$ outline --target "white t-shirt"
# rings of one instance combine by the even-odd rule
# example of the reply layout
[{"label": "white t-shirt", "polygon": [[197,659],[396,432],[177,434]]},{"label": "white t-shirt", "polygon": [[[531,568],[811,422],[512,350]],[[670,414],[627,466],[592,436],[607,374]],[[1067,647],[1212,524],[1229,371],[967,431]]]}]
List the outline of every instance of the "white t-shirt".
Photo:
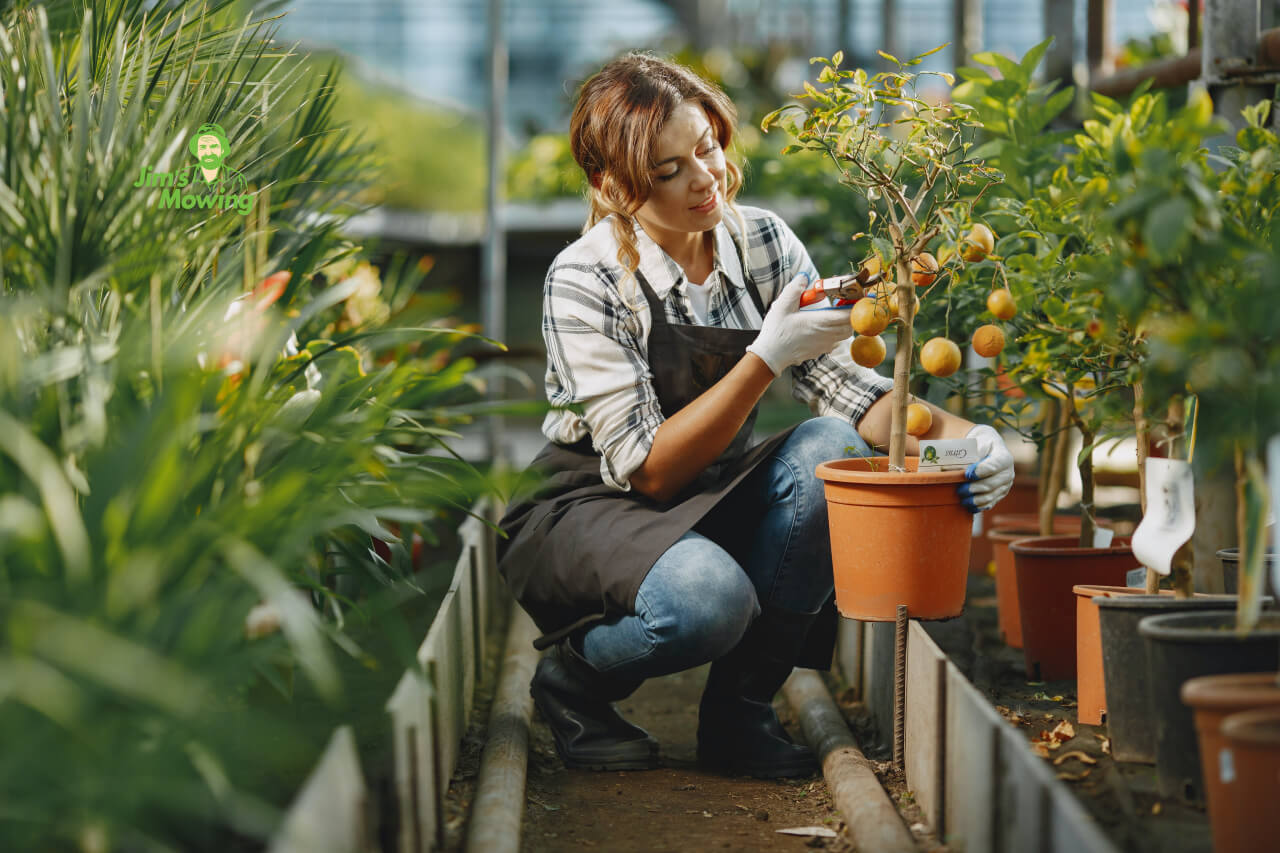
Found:
[{"label": "white t-shirt", "polygon": [[710,295],[719,272],[714,270],[703,284],[695,284],[688,282],[686,286],[686,291],[689,298],[690,309],[698,325],[707,325]]}]

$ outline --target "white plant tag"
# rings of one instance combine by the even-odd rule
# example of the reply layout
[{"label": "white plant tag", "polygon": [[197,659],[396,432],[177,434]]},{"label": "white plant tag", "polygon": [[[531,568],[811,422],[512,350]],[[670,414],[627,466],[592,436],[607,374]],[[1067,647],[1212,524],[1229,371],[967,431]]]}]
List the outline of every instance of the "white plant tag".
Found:
[{"label": "white plant tag", "polygon": [[947,439],[926,440],[919,442],[919,471],[937,471],[958,470],[966,468],[973,463],[979,461],[976,440],[969,438]]},{"label": "white plant tag", "polygon": [[1146,461],[1146,511],[1131,540],[1134,555],[1140,563],[1162,575],[1170,574],[1172,557],[1182,545],[1189,540],[1195,529],[1194,496],[1194,483],[1191,465],[1185,461],[1150,457]]},{"label": "white plant tag", "polygon": [[1233,754],[1231,748],[1221,748],[1219,752],[1219,767],[1220,781],[1225,784],[1233,783],[1236,777],[1234,766]]},{"label": "white plant tag", "polygon": [[1093,536],[1093,548],[1110,548],[1114,535],[1114,530],[1096,525]]}]

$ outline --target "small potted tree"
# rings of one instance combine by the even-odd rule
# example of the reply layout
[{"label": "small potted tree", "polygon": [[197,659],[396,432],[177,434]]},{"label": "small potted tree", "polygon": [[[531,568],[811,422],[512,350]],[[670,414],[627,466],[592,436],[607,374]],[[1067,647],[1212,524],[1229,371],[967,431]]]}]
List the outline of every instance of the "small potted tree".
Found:
[{"label": "small potted tree", "polygon": [[[818,475],[826,482],[838,605],[843,615],[864,620],[892,620],[903,603],[914,618],[941,618],[958,614],[963,606],[972,520],[954,496],[964,472],[919,472],[917,457],[908,456],[908,436],[926,433],[932,420],[928,408],[912,401],[911,380],[916,357],[915,316],[922,300],[950,298],[956,266],[980,261],[994,249],[994,234],[983,224],[970,221],[973,203],[1000,175],[971,155],[977,123],[973,109],[963,104],[925,98],[922,83],[939,80],[948,89],[955,80],[947,73],[913,70],[928,53],[905,62],[881,52],[893,69],[870,76],[863,69],[842,69],[843,54],[812,60],[821,67],[816,86],[807,82],[797,101],[766,116],[761,127],[781,126],[796,140],[782,152],[819,151],[833,164],[839,184],[865,199],[869,207],[867,231],[851,235],[862,253],[856,258],[869,276],[879,271],[887,281],[850,312],[856,335],[850,350],[855,362],[874,368],[888,351],[880,334],[891,325],[896,329],[891,440],[886,457],[838,460],[819,466]],[[944,333],[924,343],[919,355],[922,366],[936,376],[948,376],[960,367],[961,351]],[[929,251],[933,245],[950,248],[950,257]]]},{"label": "small potted tree", "polygon": [[1236,613],[1175,613],[1147,618],[1138,625],[1147,647],[1148,710],[1154,722],[1154,755],[1161,792],[1200,802],[1208,786],[1211,815],[1240,793],[1211,793],[1224,780],[1216,753],[1211,724],[1201,726],[1211,736],[1198,743],[1187,700],[1209,717],[1236,704],[1260,701],[1242,696],[1240,677],[1188,684],[1199,675],[1276,671],[1280,618],[1260,611],[1266,487],[1260,455],[1261,442],[1278,428],[1276,364],[1280,357],[1273,319],[1258,306],[1273,304],[1280,292],[1276,271],[1280,170],[1280,144],[1268,125],[1269,103],[1245,110],[1246,127],[1236,136],[1237,146],[1224,147],[1212,158],[1201,148],[1204,139],[1222,131],[1206,95],[1197,94],[1154,135],[1134,134],[1119,144],[1124,153],[1115,183],[1095,187],[1099,226],[1115,234],[1118,252],[1108,261],[1119,264],[1111,294],[1117,308],[1149,329],[1150,347],[1143,379],[1150,398],[1176,400],[1188,391],[1196,398],[1195,457],[1210,466],[1229,464],[1235,469],[1238,501],[1237,532],[1242,571]]}]

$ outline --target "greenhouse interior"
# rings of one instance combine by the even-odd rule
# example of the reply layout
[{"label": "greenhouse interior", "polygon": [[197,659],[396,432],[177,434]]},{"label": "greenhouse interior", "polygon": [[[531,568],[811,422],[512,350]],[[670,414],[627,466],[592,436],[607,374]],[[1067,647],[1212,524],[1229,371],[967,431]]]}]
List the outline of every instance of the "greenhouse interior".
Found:
[{"label": "greenhouse interior", "polygon": [[0,851],[362,853],[623,851],[1196,853],[1280,848],[1280,0],[73,0],[0,1]]}]

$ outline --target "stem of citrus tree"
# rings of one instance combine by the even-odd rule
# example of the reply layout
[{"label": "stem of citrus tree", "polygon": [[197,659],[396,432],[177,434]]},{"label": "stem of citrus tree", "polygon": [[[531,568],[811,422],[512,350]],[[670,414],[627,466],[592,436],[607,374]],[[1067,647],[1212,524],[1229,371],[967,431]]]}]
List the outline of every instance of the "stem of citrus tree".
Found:
[{"label": "stem of citrus tree", "polygon": [[[1185,459],[1185,402],[1182,396],[1175,396],[1170,399],[1165,422],[1169,445],[1168,456],[1174,459]],[[1192,571],[1194,560],[1194,552],[1192,544],[1188,542],[1183,544],[1174,555],[1171,566],[1171,579],[1176,598],[1191,598],[1194,592],[1194,587]]]},{"label": "stem of citrus tree", "polygon": [[1082,452],[1076,463],[1081,480],[1081,527],[1079,541],[1080,548],[1092,548],[1095,530],[1094,509],[1094,478],[1092,458],[1092,447],[1096,435],[1080,415],[1075,399],[1075,388],[1073,382],[1067,380],[1065,384],[1066,392],[1065,407],[1070,419],[1082,436]]},{"label": "stem of citrus tree", "polygon": [[[1134,406],[1133,413],[1135,426],[1137,458],[1141,511],[1145,515],[1147,499],[1145,488],[1146,480],[1145,465],[1148,454],[1150,435],[1150,426],[1146,417],[1143,385],[1140,380],[1134,383]],[[1149,594],[1157,594],[1159,589],[1159,575],[1155,570],[1148,568],[1145,574],[1145,592]]]},{"label": "stem of citrus tree", "polygon": [[1058,403],[1055,412],[1057,416],[1055,422],[1057,430],[1053,440],[1049,479],[1040,506],[1039,526],[1041,535],[1051,535],[1054,531],[1054,517],[1056,510],[1058,497],[1064,485],[1066,470],[1066,459],[1069,443],[1069,415],[1064,404]]},{"label": "stem of citrus tree", "polygon": [[1237,616],[1237,630],[1246,630],[1245,613],[1243,603],[1246,599],[1246,586],[1251,582],[1247,568],[1249,564],[1247,532],[1246,473],[1242,447],[1238,441],[1234,445],[1234,454],[1236,505],[1236,523],[1238,547]]},{"label": "stem of citrus tree", "polygon": [[906,417],[909,400],[909,384],[913,355],[913,334],[914,288],[908,262],[900,246],[897,253],[895,294],[898,302],[898,317],[900,325],[897,331],[894,366],[894,379],[889,458],[890,470],[904,470],[906,451]]}]

